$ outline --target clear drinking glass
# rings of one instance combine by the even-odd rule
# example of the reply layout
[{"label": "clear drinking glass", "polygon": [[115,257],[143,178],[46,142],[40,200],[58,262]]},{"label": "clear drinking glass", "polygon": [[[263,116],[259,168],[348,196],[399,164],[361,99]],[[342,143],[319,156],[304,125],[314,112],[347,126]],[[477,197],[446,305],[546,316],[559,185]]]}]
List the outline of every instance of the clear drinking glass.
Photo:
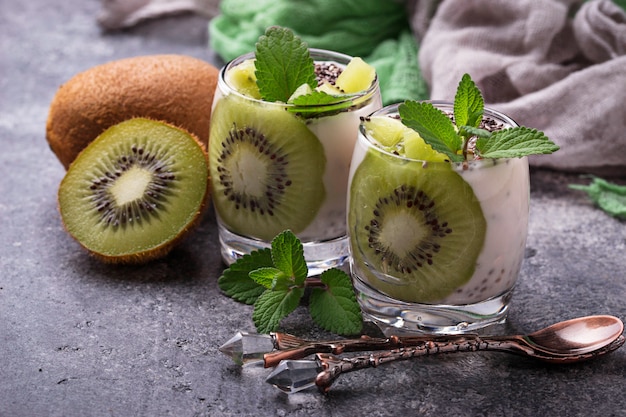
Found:
[{"label": "clear drinking glass", "polygon": [[[351,272],[358,299],[365,316],[385,328],[387,333],[409,332],[460,333],[477,330],[505,320],[510,299],[524,255],[529,211],[529,174],[527,158],[473,160],[465,163],[428,162],[406,158],[383,150],[361,125],[350,172],[348,220],[351,254]],[[486,108],[483,115],[507,127],[516,127],[516,123],[505,115]],[[398,104],[378,110],[373,115],[398,115]],[[446,102],[432,102],[435,107],[451,114],[454,105]]]},{"label": "clear drinking glass", "polygon": [[[346,201],[349,167],[361,117],[369,114],[382,106],[377,78],[367,90],[346,97],[344,102],[329,105],[301,106],[295,108],[292,104],[263,101],[238,92],[229,84],[227,74],[233,68],[253,58],[255,54],[251,53],[236,58],[221,69],[213,104],[209,151],[213,204],[216,211],[222,258],[228,265],[253,250],[269,247],[273,237],[288,228],[302,241],[310,275],[318,274],[331,267],[338,267],[346,263],[349,254],[346,233]],[[309,49],[313,62],[333,64],[343,69],[351,60],[350,56],[326,50]]]}]

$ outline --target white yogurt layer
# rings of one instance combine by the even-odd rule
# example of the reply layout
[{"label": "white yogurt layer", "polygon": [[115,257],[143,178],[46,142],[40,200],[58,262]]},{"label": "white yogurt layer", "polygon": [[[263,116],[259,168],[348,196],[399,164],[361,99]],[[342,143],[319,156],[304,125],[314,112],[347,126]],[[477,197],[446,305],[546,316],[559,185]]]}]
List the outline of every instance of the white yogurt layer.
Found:
[{"label": "white yogurt layer", "polygon": [[360,118],[370,114],[381,106],[380,96],[375,95],[368,104],[355,110],[347,111],[331,116],[313,119],[307,122],[307,126],[318,138],[323,146],[326,158],[326,166],[323,180],[326,193],[326,197],[316,216],[310,225],[297,235],[302,239],[309,241],[322,241],[341,237],[346,235],[346,211],[348,183],[350,166],[357,135]]},{"label": "white yogurt layer", "polygon": [[440,302],[446,304],[464,304],[473,303],[501,295],[513,287],[517,279],[525,251],[529,210],[529,171],[526,157],[513,159],[489,160],[470,162],[468,170],[458,169],[458,173],[470,184],[481,206],[487,227],[483,248],[479,255],[474,273],[469,281]]}]

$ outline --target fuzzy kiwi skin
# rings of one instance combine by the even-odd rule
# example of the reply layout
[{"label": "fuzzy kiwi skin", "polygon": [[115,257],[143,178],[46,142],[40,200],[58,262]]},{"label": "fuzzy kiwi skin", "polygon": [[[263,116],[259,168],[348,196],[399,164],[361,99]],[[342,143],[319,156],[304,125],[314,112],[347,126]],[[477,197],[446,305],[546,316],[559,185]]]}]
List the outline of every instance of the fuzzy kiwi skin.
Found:
[{"label": "fuzzy kiwi skin", "polygon": [[[177,236],[169,241],[165,241],[160,245],[140,252],[130,253],[115,256],[95,251],[84,245],[68,228],[66,224],[62,221],[63,226],[67,233],[78,242],[83,249],[93,257],[104,263],[110,264],[127,265],[141,265],[164,257],[170,253],[172,249],[188,236],[191,231],[195,229],[202,219],[207,210],[210,193],[210,183],[208,179],[208,168],[206,174],[207,178],[204,197],[195,213],[193,220],[188,223],[185,228],[180,230]],[[208,167],[208,155],[205,146],[196,135],[170,123],[147,118],[140,118],[154,121],[169,127],[181,130],[188,134],[198,145],[201,150]],[[59,198],[57,202],[57,211],[62,212]],[[99,139],[100,135],[93,140],[92,143]],[[85,151],[89,143],[79,154]],[[65,177],[61,183],[65,182]]]},{"label": "fuzzy kiwi skin", "polygon": [[79,153],[84,148],[110,126],[134,117],[143,117],[165,121],[182,128],[195,135],[206,149],[208,144],[211,108],[219,70],[205,61],[185,55],[147,55],[113,61],[93,67],[74,76],[59,88],[51,103],[46,126],[46,138],[52,150],[66,170]]}]

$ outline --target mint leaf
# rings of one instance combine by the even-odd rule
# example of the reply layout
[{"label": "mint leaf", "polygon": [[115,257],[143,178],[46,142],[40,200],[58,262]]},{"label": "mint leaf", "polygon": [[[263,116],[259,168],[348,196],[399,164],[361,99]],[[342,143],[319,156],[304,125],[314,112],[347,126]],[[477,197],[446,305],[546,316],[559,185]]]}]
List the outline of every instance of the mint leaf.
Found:
[{"label": "mint leaf", "polygon": [[398,110],[403,124],[412,129],[418,132],[425,142],[431,146],[434,150],[447,155],[451,161],[455,162],[462,161],[463,157],[457,153],[462,149],[463,141],[457,134],[453,123],[449,117],[430,103],[426,102],[407,101],[399,106]]},{"label": "mint leaf", "polygon": [[493,132],[489,138],[479,138],[476,143],[476,149],[481,157],[486,158],[506,158],[521,157],[536,154],[549,154],[559,149],[559,147],[546,137],[544,133],[537,130],[525,127],[515,127]]},{"label": "mint leaf", "polygon": [[568,187],[573,189],[585,191],[593,203],[608,214],[622,220],[626,220],[626,186],[616,184],[594,176],[592,181],[588,186],[573,184]]},{"label": "mint leaf", "polygon": [[291,231],[286,230],[275,237],[272,241],[272,257],[274,266],[281,271],[287,276],[293,278],[294,284],[303,284],[308,274],[308,270],[304,256],[302,243]]},{"label": "mint leaf", "polygon": [[487,130],[471,126],[464,125],[459,127],[459,134],[463,136],[472,137],[470,136],[475,136],[479,138],[488,138],[491,136],[491,132]]},{"label": "mint leaf", "polygon": [[326,116],[333,113],[337,113],[345,109],[350,107],[354,104],[352,100],[349,100],[350,95],[344,95],[334,96],[324,92],[315,90],[309,94],[305,94],[297,97],[292,101],[293,106],[288,107],[287,110],[291,112],[296,113],[304,117],[314,116],[322,113]]},{"label": "mint leaf", "polygon": [[267,290],[258,298],[254,305],[254,309],[252,319],[259,333],[268,333],[277,330],[281,320],[297,308],[304,292],[304,288],[291,288],[293,289],[279,291]]},{"label": "mint leaf", "polygon": [[314,89],[317,85],[313,61],[309,53],[308,46],[289,29],[274,26],[268,28],[265,33],[259,39],[256,45],[255,60],[257,84],[262,98],[267,101],[274,102],[278,101],[286,103],[297,88],[306,82]]},{"label": "mint leaf", "polygon": [[349,335],[356,334],[360,332],[362,328],[362,320],[361,311],[356,299],[350,278],[346,273],[338,269],[334,268],[322,273],[320,277],[322,282],[327,285],[327,289],[319,288],[313,288],[310,295],[309,306],[310,313],[314,321],[321,327],[329,331],[340,334]]},{"label": "mint leaf", "polygon": [[249,276],[250,272],[262,267],[269,267],[273,266],[270,249],[261,249],[250,253],[239,259],[223,272],[223,274],[218,280],[218,286],[225,294],[240,302],[248,304],[253,304],[261,294],[265,291],[265,287],[252,280]]},{"label": "mint leaf", "polygon": [[254,270],[249,273],[249,277],[255,282],[263,286],[268,289],[274,289],[282,277],[284,282],[285,276],[283,272],[277,268],[271,267],[263,267],[258,269]]},{"label": "mint leaf", "polygon": [[464,74],[457,89],[454,102],[454,115],[456,126],[468,125],[469,126],[477,127],[481,124],[484,108],[484,100],[480,91],[468,74]]}]

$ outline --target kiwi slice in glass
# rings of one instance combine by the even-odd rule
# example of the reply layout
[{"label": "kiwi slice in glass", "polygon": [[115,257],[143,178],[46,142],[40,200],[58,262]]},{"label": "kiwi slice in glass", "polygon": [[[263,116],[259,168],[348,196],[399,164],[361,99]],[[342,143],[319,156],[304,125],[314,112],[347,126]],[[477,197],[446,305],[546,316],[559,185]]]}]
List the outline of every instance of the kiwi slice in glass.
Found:
[{"label": "kiwi slice in glass", "polygon": [[323,147],[319,140],[300,119],[286,111],[283,105],[246,100],[235,94],[229,94],[218,101],[213,112],[209,149],[210,171],[214,207],[228,229],[241,235],[269,241],[282,231],[288,229],[297,234],[312,222],[325,198],[323,179],[326,161]]},{"label": "kiwi slice in glass", "polygon": [[[430,302],[442,299],[467,282],[473,274],[478,256],[482,249],[486,230],[486,223],[481,207],[470,186],[453,168],[451,164],[401,159],[385,153],[369,150],[355,171],[350,192],[349,222],[352,256],[362,278],[375,288],[393,298],[409,302]],[[383,273],[373,274],[369,268]]]},{"label": "kiwi slice in glass", "polygon": [[58,198],[60,213],[67,231],[83,246],[99,258],[112,263],[140,263],[163,256],[178,242],[198,219],[205,205],[208,189],[208,161],[206,152],[196,137],[186,131],[162,122],[141,118],[135,118],[114,125],[105,131],[82,151],[70,166],[59,187]]}]

